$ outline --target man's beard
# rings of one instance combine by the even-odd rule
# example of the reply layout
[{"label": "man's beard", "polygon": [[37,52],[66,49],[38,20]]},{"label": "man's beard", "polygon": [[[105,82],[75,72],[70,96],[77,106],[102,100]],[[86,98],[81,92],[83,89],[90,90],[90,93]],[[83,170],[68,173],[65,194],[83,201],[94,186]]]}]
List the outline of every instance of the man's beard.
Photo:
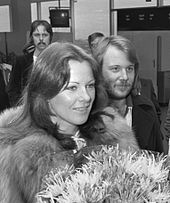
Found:
[{"label": "man's beard", "polygon": [[110,81],[109,81],[105,83],[105,88],[108,95],[110,99],[117,100],[121,100],[127,97],[130,93],[132,89],[132,87],[127,89],[125,93],[126,94],[117,94],[115,90],[116,90],[116,86],[115,88]]}]

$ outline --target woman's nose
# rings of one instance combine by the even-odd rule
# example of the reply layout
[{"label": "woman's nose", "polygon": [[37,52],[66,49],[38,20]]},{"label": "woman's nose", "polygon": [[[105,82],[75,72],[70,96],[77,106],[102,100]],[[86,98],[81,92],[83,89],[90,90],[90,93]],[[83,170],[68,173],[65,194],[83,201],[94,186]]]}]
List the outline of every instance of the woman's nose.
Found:
[{"label": "woman's nose", "polygon": [[79,96],[80,100],[82,100],[87,101],[87,102],[91,100],[90,94],[89,93],[86,88],[84,88],[79,92]]}]

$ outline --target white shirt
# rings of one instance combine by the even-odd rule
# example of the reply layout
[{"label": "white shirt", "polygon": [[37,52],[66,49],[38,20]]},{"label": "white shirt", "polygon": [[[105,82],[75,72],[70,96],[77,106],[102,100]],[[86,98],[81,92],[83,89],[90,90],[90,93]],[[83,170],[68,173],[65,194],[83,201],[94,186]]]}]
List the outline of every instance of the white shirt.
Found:
[{"label": "white shirt", "polygon": [[132,108],[130,105],[128,108],[127,115],[126,113],[125,117],[128,127],[129,125],[132,129]]},{"label": "white shirt", "polygon": [[82,148],[86,146],[87,146],[85,139],[81,138],[80,137],[80,133],[78,130],[74,136],[72,136],[72,138],[75,142],[77,146],[77,149],[73,150],[74,154],[75,153]]},{"label": "white shirt", "polygon": [[33,61],[34,65],[37,59],[37,56],[33,55]]}]

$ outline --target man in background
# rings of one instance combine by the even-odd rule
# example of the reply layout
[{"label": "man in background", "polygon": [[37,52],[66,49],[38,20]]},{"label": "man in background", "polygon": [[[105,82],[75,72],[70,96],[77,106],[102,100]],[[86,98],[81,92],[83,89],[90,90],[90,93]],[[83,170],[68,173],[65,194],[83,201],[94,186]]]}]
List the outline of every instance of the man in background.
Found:
[{"label": "man in background", "polygon": [[98,43],[104,36],[104,34],[100,32],[95,32],[91,34],[88,36],[88,42],[90,50],[92,53],[93,54]]},{"label": "man in background", "polygon": [[[143,78],[140,78],[141,87],[141,91],[140,93],[150,99],[153,103],[155,107],[157,113],[158,119],[161,125],[161,109],[158,101],[155,92],[153,85],[152,80]],[[104,34],[100,32],[95,32],[91,34],[88,37],[88,41],[89,47],[93,55],[94,55],[95,51],[95,49],[96,49],[99,42],[104,36]]]},{"label": "man in background", "polygon": [[22,92],[24,88],[25,87],[29,76],[29,72],[31,71],[33,63],[35,63],[36,60],[39,54],[51,43],[53,35],[52,27],[47,21],[43,20],[37,20],[33,22],[32,22],[30,30],[29,41],[26,45],[23,50],[23,54],[21,56],[17,56],[15,65],[13,67],[10,75],[10,79],[7,90],[8,92],[9,97],[11,106],[13,106],[17,104],[22,95]]},{"label": "man in background", "polygon": [[103,78],[105,82],[105,87],[109,97],[109,105],[118,111],[126,120],[128,125],[133,129],[140,148],[142,149],[154,151],[159,152],[164,152],[163,145],[163,137],[160,128],[160,123],[159,123],[155,108],[152,102],[147,98],[141,95],[141,86],[139,76],[139,64],[136,52],[133,46],[129,40],[123,37],[119,36],[111,36],[109,37],[105,37],[100,40],[95,50],[94,56],[99,64],[100,71],[102,72]]}]

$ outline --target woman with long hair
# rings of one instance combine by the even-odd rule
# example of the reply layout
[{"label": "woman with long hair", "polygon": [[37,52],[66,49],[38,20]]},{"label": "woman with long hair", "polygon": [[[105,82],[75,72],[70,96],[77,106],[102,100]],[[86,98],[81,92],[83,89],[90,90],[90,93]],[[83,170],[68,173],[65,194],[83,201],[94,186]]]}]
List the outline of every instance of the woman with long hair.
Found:
[{"label": "woman with long hair", "polygon": [[77,165],[75,159],[77,152],[89,146],[104,145],[116,145],[118,142],[122,148],[127,148],[130,146],[138,149],[133,133],[122,118],[115,112],[110,112],[110,108],[105,108],[105,103],[107,103],[107,97],[103,88],[101,76],[98,71],[98,66],[95,60],[81,48],[70,43],[59,43],[57,42],[50,45],[38,56],[37,60],[32,69],[28,83],[25,89],[19,106],[8,110],[3,113],[0,118],[0,195],[0,203],[34,203],[36,200],[36,193],[40,191],[42,184],[42,178],[53,168],[61,168],[67,165]]}]

